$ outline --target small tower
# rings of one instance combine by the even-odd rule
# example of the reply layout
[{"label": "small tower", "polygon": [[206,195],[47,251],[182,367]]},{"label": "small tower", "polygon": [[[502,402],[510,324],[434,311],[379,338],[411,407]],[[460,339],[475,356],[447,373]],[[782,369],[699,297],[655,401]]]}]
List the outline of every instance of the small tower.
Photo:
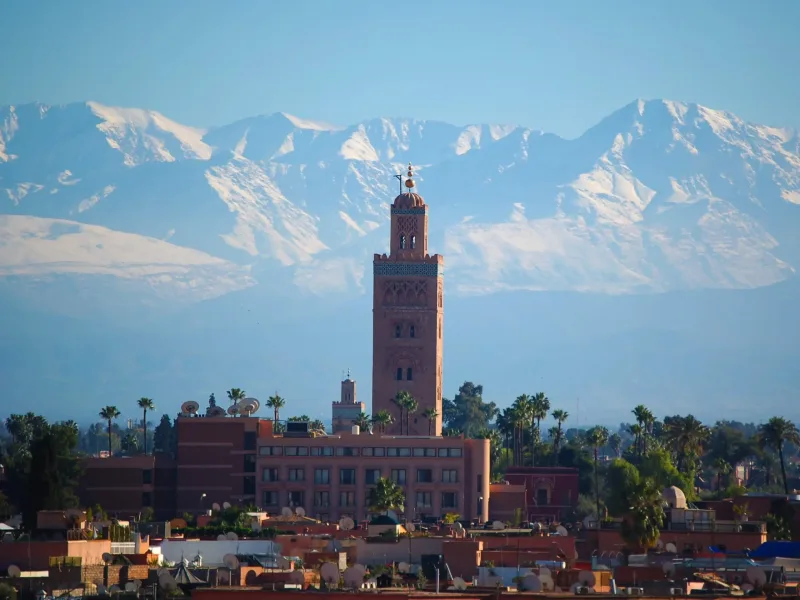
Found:
[{"label": "small tower", "polygon": [[347,376],[341,383],[341,395],[339,403],[335,401],[332,404],[332,433],[335,434],[343,432],[349,432],[360,414],[366,411],[365,403],[356,401],[356,382],[351,379],[349,369]]}]

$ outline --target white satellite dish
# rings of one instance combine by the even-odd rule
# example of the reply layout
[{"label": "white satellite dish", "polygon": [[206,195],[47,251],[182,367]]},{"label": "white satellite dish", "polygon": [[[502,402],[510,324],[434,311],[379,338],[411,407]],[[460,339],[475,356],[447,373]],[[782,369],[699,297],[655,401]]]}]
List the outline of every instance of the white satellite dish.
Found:
[{"label": "white satellite dish", "polygon": [[549,576],[544,576],[540,575],[539,577],[542,587],[542,591],[554,591],[555,587],[553,579]]},{"label": "white satellite dish", "polygon": [[223,503],[222,508],[226,510],[230,508],[231,508],[231,506],[230,502],[227,502],[227,501]]},{"label": "white satellite dish", "polygon": [[596,578],[593,572],[584,570],[579,572],[578,579],[582,586],[587,587],[593,587],[596,583]]},{"label": "white satellite dish", "polygon": [[260,407],[260,403],[257,399],[253,398],[246,398],[241,401],[237,404],[240,413],[246,416],[250,416],[254,413],[257,412]]},{"label": "white satellite dish", "polygon": [[659,539],[658,539],[656,543],[656,549],[660,551],[664,549],[664,544],[663,540]]},{"label": "white satellite dish", "polygon": [[140,588],[141,588],[141,581],[137,579],[134,579],[132,582],[137,590]]},{"label": "white satellite dish", "polygon": [[467,590],[466,589],[466,583],[463,578],[459,577],[455,577],[453,580],[453,586],[456,590],[461,591]]},{"label": "white satellite dish", "polygon": [[289,579],[290,583],[301,585],[305,584],[305,574],[303,570],[293,570],[289,575]]},{"label": "white satellite dish", "polygon": [[112,585],[109,589],[109,594],[116,594],[120,592],[120,587],[117,585]]},{"label": "white satellite dish", "polygon": [[330,586],[339,582],[339,570],[336,564],[328,562],[323,564],[320,569],[320,575],[324,582]]},{"label": "white satellite dish", "polygon": [[492,529],[495,530],[502,530],[505,528],[505,524],[501,521],[496,520],[492,522]]},{"label": "white satellite dish", "polygon": [[125,584],[125,591],[129,593],[134,593],[138,590],[137,589],[136,585],[131,581],[130,581]]},{"label": "white satellite dish", "polygon": [[542,591],[543,586],[541,580],[537,575],[532,573],[525,575],[522,579],[520,586],[523,591],[533,592],[537,593]]},{"label": "white satellite dish", "polygon": [[227,554],[223,556],[223,563],[227,569],[232,570],[237,569],[239,565],[239,561],[236,555],[232,554]]},{"label": "white satellite dish", "polygon": [[460,533],[464,531],[464,527],[463,526],[460,522],[456,522],[454,525],[454,528],[455,532]]},{"label": "white satellite dish", "polygon": [[410,568],[410,564],[406,562],[400,562],[397,567],[399,572],[402,573],[409,573]]},{"label": "white satellite dish", "polygon": [[362,578],[367,574],[367,570],[365,566],[360,564],[354,564],[351,568],[356,570],[360,572],[362,577]]},{"label": "white satellite dish", "polygon": [[561,536],[565,537],[569,535],[567,530],[564,526],[560,525],[556,528],[556,533]]},{"label": "white satellite dish", "polygon": [[220,507],[219,503],[215,502],[212,505],[212,510],[215,511],[220,511],[221,507]]},{"label": "white satellite dish", "polygon": [[673,553],[677,553],[677,548],[675,544],[671,542],[670,542],[666,544],[665,548],[667,552]]},{"label": "white satellite dish", "polygon": [[167,591],[171,591],[177,589],[177,583],[173,577],[169,575],[169,578],[165,578],[159,581],[161,587]]},{"label": "white satellite dish", "polygon": [[17,578],[20,577],[21,573],[21,568],[16,565],[10,565],[7,569],[7,573],[9,577],[13,578]]},{"label": "white satellite dish", "polygon": [[227,539],[225,534],[222,534],[222,533],[217,536],[217,541],[224,541]]},{"label": "white satellite dish", "polygon": [[349,531],[354,528],[355,524],[352,518],[348,517],[342,517],[339,521],[340,530],[341,529],[344,531]]},{"label": "white satellite dish", "polygon": [[295,512],[298,517],[304,517],[306,513],[305,514],[305,509],[301,506],[300,506],[295,509]]},{"label": "white satellite dish", "polygon": [[231,531],[226,534],[226,539],[232,541],[238,540],[238,536],[235,532]]},{"label": "white satellite dish", "polygon": [[358,589],[362,586],[363,582],[364,574],[358,569],[354,567],[350,567],[344,571],[343,576],[344,582],[346,587],[353,589]]},{"label": "white satellite dish", "polygon": [[746,576],[748,581],[753,584],[754,587],[762,587],[766,583],[767,579],[765,571],[759,567],[751,566],[746,569]]},{"label": "white satellite dish", "polygon": [[282,517],[288,518],[293,516],[293,512],[291,508],[289,507],[284,507],[281,509],[281,513]]},{"label": "white satellite dish", "polygon": [[182,404],[181,409],[181,413],[184,415],[192,416],[196,415],[200,407],[199,403],[195,401],[187,401]]},{"label": "white satellite dish", "polygon": [[416,526],[413,522],[409,522],[406,526],[407,531],[409,532],[413,532],[416,530]]}]

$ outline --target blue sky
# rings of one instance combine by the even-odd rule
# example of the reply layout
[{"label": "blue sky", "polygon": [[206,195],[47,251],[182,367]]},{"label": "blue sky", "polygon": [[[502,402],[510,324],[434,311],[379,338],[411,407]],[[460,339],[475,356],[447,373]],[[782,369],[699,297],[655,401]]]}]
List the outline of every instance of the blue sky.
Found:
[{"label": "blue sky", "polygon": [[408,116],[456,123],[487,122],[524,124],[572,137],[635,98],[667,98],[695,102],[735,112],[747,120],[782,126],[800,127],[800,2],[781,0],[758,2],[735,0],[683,1],[565,0],[390,2],[343,0],[131,2],[5,0],[0,7],[2,67],[0,71],[0,104],[17,104],[37,100],[50,104],[92,99],[103,103],[154,109],[189,125],[206,126],[222,124],[247,116],[280,111],[343,125],[376,116]]}]

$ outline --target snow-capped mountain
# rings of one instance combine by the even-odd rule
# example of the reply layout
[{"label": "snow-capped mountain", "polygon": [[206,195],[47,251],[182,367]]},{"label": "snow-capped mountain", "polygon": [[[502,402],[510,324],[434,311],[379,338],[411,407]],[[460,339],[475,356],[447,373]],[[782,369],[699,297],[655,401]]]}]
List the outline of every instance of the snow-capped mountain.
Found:
[{"label": "snow-capped mountain", "polygon": [[518,126],[478,125],[459,127],[439,122],[381,118],[342,128],[282,114],[254,117],[208,131],[183,125],[153,111],[106,107],[94,102],[61,106],[28,105],[0,108],[0,209],[0,275],[35,276],[100,273],[138,281],[165,294],[198,300],[256,284],[252,269],[289,270],[295,286],[314,293],[363,291],[370,254],[387,248],[388,205],[399,190],[395,176],[408,161],[416,164],[419,189],[430,205],[432,249],[446,254],[449,292],[485,294],[500,290],[566,290],[624,293],[703,288],[752,288],[783,281],[800,265],[800,246],[795,238],[800,224],[800,137],[794,131],[749,124],[731,114],[697,105],[660,101],[634,101],[573,141]]}]

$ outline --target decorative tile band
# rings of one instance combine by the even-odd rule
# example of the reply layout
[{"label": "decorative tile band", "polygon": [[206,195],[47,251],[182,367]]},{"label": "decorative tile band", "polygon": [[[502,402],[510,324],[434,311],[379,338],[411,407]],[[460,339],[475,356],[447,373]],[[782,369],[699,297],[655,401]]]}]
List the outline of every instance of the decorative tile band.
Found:
[{"label": "decorative tile band", "polygon": [[433,277],[441,277],[444,273],[444,269],[443,265],[433,263],[404,263],[380,262],[374,264],[374,276],[410,276]]},{"label": "decorative tile band", "polygon": [[423,215],[427,212],[425,208],[412,208],[408,209],[398,208],[391,208],[391,215]]}]

